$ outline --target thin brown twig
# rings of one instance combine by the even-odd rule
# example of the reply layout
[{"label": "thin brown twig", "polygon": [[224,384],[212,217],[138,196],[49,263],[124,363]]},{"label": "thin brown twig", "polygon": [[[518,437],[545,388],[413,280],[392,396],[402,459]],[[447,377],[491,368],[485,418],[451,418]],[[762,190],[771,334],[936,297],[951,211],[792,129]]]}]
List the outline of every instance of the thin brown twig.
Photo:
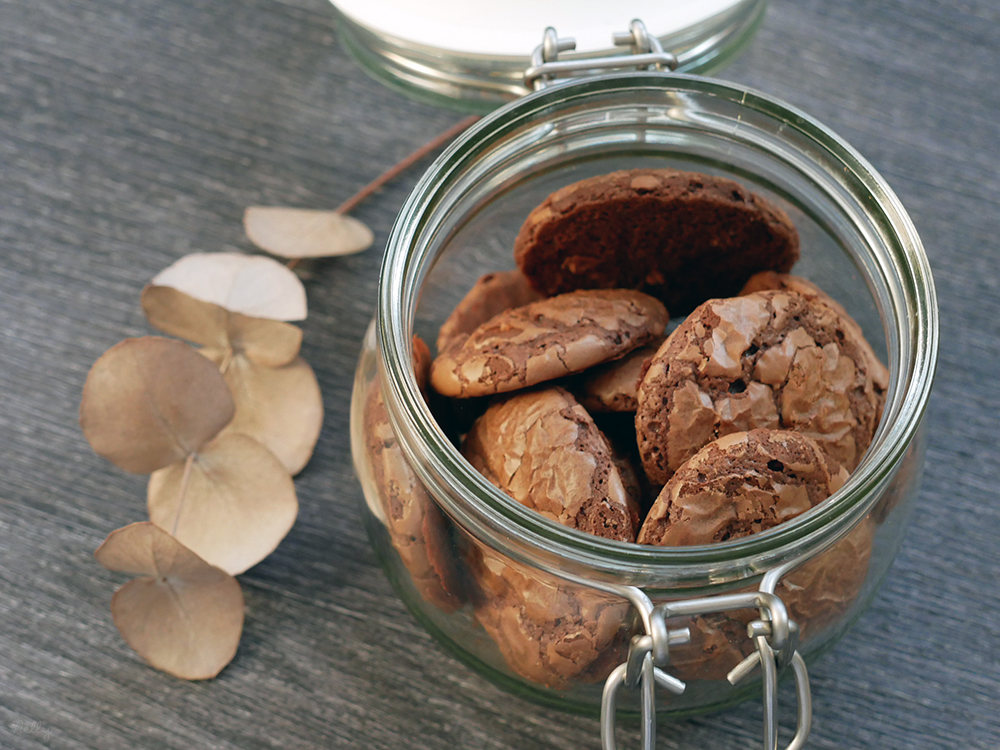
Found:
[{"label": "thin brown twig", "polygon": [[[349,212],[384,185],[433,151],[454,138],[480,119],[476,114],[462,120],[417,149],[402,160],[381,174],[336,208],[335,212],[345,214]],[[286,263],[289,269],[293,269],[300,263],[301,259],[295,258]]]},{"label": "thin brown twig", "polygon": [[380,175],[335,209],[339,213],[346,214],[386,183],[390,181],[431,152],[454,138],[478,120],[479,116],[474,115],[464,119],[456,124],[413,152],[398,163]]}]

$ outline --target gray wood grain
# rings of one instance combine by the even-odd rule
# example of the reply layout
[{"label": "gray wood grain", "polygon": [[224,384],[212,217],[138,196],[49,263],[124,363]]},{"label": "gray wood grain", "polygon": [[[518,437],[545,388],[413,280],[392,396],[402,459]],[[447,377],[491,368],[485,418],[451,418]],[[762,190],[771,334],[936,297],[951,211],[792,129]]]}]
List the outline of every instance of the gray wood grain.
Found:
[{"label": "gray wood grain", "polygon": [[[144,516],[144,483],[92,455],[76,425],[80,389],[89,365],[117,340],[149,332],[137,303],[140,289],[157,271],[190,251],[248,250],[239,219],[247,204],[330,207],[458,118],[390,92],[368,78],[340,47],[329,7],[319,0],[0,0],[0,748],[428,748],[597,748],[596,721],[553,712],[505,694],[444,654],[394,597],[362,530],[347,442],[348,399],[361,335],[373,311],[379,250],[320,264],[310,284],[304,353],[317,372],[328,413],[315,458],[297,482],[302,514],[277,552],[241,578],[249,611],[237,659],[215,681],[188,684],[149,669],[126,647],[109,619],[109,596],[123,578],[96,565],[91,553],[109,531]],[[1000,44],[1000,8],[994,0],[942,4],[929,0],[773,0],[758,38],[722,76],[767,91],[815,115],[854,144],[889,180],[916,222],[934,267],[942,314],[942,352],[929,423],[929,451],[924,484],[904,546],[874,604],[840,645],[812,670],[816,717],[810,748],[1000,748],[1000,521],[997,393],[1000,389],[1000,90],[996,57]],[[693,719],[660,729],[661,748],[748,748],[759,742],[759,707],[749,704],[722,715]],[[357,209],[381,245],[404,197],[419,175],[414,170]],[[619,741],[634,748],[637,736],[628,728]]]}]

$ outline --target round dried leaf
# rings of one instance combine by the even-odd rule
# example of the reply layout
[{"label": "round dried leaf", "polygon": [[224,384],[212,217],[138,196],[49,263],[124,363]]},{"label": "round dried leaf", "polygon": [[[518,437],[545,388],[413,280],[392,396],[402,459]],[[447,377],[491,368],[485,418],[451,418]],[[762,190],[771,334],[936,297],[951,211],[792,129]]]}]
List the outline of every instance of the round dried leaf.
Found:
[{"label": "round dried leaf", "polygon": [[301,346],[302,332],[297,326],[277,320],[252,317],[229,311],[220,306],[197,299],[172,287],[147,285],[142,293],[142,306],[151,324],[161,331],[213,349],[243,353],[256,363],[269,366],[281,366],[296,358]]},{"label": "round dried leaf", "polygon": [[288,258],[309,258],[345,255],[356,253],[369,247],[375,239],[371,229],[356,219],[335,211],[294,209],[282,207],[262,207],[257,206],[247,208],[244,215],[244,226],[248,238],[261,249],[278,256]]},{"label": "round dried leaf", "polygon": [[167,576],[195,580],[215,569],[152,522],[140,522],[128,525],[111,533],[95,552],[96,559],[105,567],[112,571],[159,577]]},{"label": "round dried leaf", "polygon": [[271,258],[234,253],[195,253],[183,257],[156,276],[151,283],[156,286],[172,287],[202,301],[218,305],[229,311],[255,317],[287,321],[305,319],[307,312],[305,288],[295,273],[279,262]]},{"label": "round dried leaf", "polygon": [[264,558],[274,550],[293,525],[298,509],[294,485],[287,470],[269,450],[253,439],[244,435],[226,433],[209,444],[189,462],[178,463],[156,472],[151,476],[148,488],[148,512],[153,523],[172,532],[177,539],[208,562],[234,575],[241,573]]},{"label": "round dried leaf", "polygon": [[238,581],[223,571],[208,564],[164,531],[150,522],[129,525],[112,533],[95,554],[103,564],[113,570],[149,574],[124,584],[112,597],[111,608],[115,623],[128,645],[155,668],[184,679],[206,679],[216,676],[234,657],[240,638],[244,617],[244,602]]},{"label": "round dried leaf", "polygon": [[216,436],[232,419],[234,412],[233,398],[218,369],[185,343],[157,337],[143,337],[123,341],[106,352],[91,368],[84,386],[80,412],[81,427],[93,450],[127,471],[146,474],[181,460]]},{"label": "round dried leaf", "polygon": [[149,284],[143,290],[141,296],[141,305],[151,325],[164,333],[201,345],[216,348],[228,347],[227,320],[228,311],[217,305],[199,300],[171,287]]},{"label": "round dried leaf", "polygon": [[[245,356],[234,355],[227,365],[224,376],[236,403],[236,414],[227,432],[246,434],[263,444],[277,456],[293,476],[308,463],[320,434],[323,418],[323,403],[317,380],[311,367],[300,357],[280,368],[261,367]],[[220,359],[220,352],[203,351],[217,363]]]}]

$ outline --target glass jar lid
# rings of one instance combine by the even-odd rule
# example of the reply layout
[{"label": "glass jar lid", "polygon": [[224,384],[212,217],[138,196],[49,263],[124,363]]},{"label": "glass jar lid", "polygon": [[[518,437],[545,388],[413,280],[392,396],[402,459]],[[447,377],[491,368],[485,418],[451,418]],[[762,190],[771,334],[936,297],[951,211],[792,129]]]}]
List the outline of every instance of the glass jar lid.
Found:
[{"label": "glass jar lid", "polygon": [[750,39],[763,17],[766,0],[629,0],[624,3],[573,2],[569,0],[511,0],[501,3],[470,3],[457,0],[430,0],[417,4],[404,0],[332,0],[338,16],[338,29],[347,48],[368,71],[387,84],[410,95],[447,107],[485,112],[531,91],[524,79],[525,70],[532,65],[531,55],[549,26],[577,42],[574,50],[561,52],[560,61],[628,55],[629,49],[612,45],[612,33],[626,30],[631,19],[640,18],[666,51],[677,57],[677,71],[707,73],[724,66]]}]

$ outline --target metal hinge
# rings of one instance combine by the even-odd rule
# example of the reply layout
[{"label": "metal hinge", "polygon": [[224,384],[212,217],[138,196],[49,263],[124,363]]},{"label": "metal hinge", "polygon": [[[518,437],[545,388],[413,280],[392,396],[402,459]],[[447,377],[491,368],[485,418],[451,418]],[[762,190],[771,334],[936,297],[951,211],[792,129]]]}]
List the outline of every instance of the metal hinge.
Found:
[{"label": "metal hinge", "polygon": [[635,19],[630,24],[628,32],[615,32],[612,37],[615,47],[630,46],[631,53],[626,55],[568,60],[562,61],[558,59],[559,53],[575,50],[577,42],[572,38],[558,38],[555,28],[549,27],[545,30],[542,43],[534,50],[530,67],[524,72],[524,83],[530,89],[539,90],[561,78],[591,72],[615,69],[634,68],[641,70],[675,70],[678,63],[674,55],[664,51],[658,39],[648,33],[641,20]]},{"label": "metal hinge", "polygon": [[777,750],[777,682],[779,673],[790,667],[794,675],[797,700],[797,731],[786,750],[800,750],[808,737],[812,721],[811,694],[806,666],[798,650],[798,627],[789,617],[783,602],[774,592],[780,578],[802,561],[793,561],[766,574],[757,592],[699,598],[654,605],[644,592],[632,586],[596,586],[606,591],[615,590],[638,609],[647,634],[632,637],[627,661],[612,671],[605,684],[601,712],[601,735],[603,750],[616,750],[615,731],[617,693],[622,686],[641,689],[641,737],[643,750],[653,750],[655,743],[656,715],[654,698],[656,684],[677,696],[684,692],[686,685],[659,668],[669,665],[669,646],[688,642],[686,630],[667,630],[666,619],[756,608],[761,616],[748,624],[747,631],[756,649],[726,676],[733,686],[747,678],[759,664],[762,668],[763,690],[763,750]]}]

